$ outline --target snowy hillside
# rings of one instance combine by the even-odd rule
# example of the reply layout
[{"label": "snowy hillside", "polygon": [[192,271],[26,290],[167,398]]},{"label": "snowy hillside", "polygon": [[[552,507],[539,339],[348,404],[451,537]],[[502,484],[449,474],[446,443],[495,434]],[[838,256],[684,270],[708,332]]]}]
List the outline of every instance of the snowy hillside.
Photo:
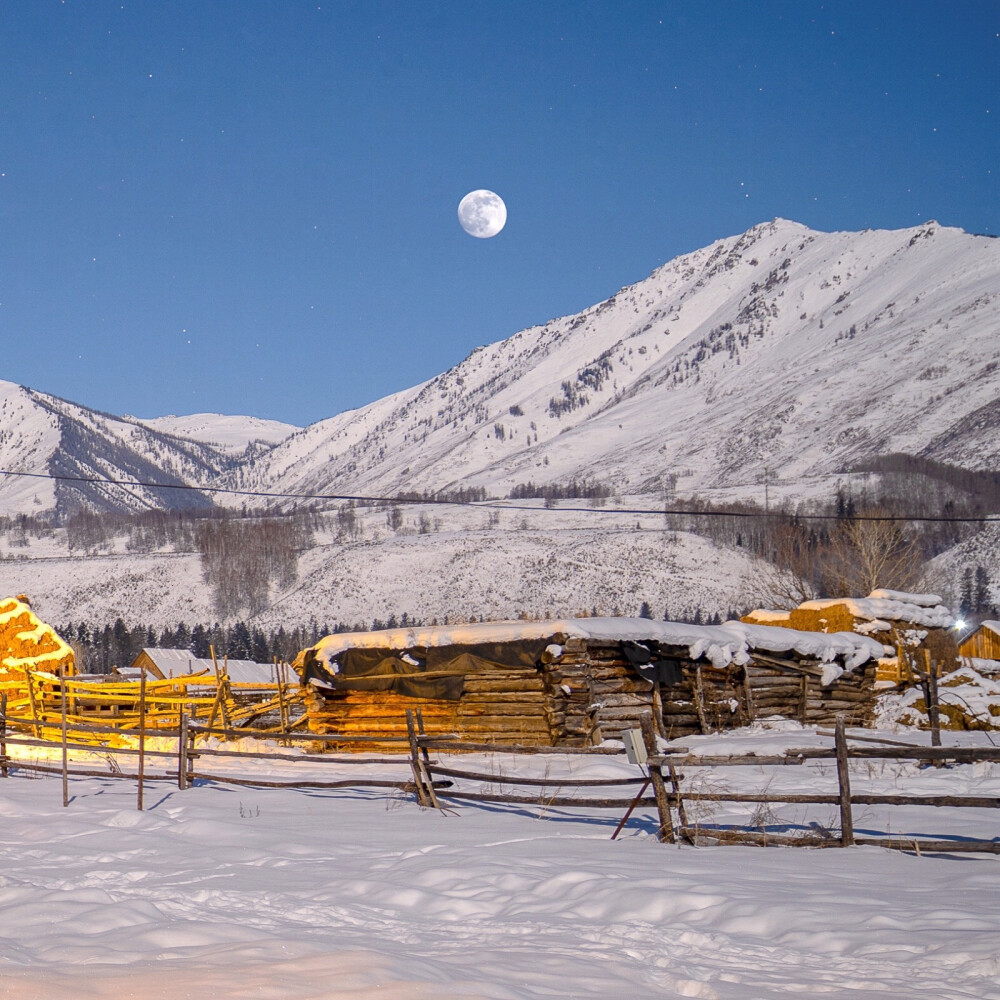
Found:
[{"label": "snowy hillside", "polygon": [[[586,515],[567,512],[537,524],[516,511],[504,512],[498,524],[490,526],[484,510],[457,511],[445,526],[434,521],[437,510],[409,509],[406,523],[397,536],[385,528],[385,513],[359,512],[357,536],[348,539],[323,529],[298,561],[298,581],[270,592],[267,609],[256,615],[240,614],[266,629],[308,622],[362,624],[403,614],[421,620],[457,621],[571,616],[590,613],[635,615],[645,600],[656,617],[683,617],[696,611],[724,616],[732,609],[749,608],[761,600],[758,564],[742,550],[719,547],[700,536],[662,531],[662,519],[647,517],[637,531],[635,517],[594,525]],[[0,543],[0,595],[27,593],[39,615],[50,622],[112,622],[117,618],[162,628],[182,622],[208,623],[219,618],[197,554],[166,551],[147,553],[128,552],[125,540],[91,557],[67,550],[62,528],[47,538],[30,540],[23,548]],[[421,534],[415,522],[422,517],[430,529]]]},{"label": "snowy hillside", "polygon": [[[274,421],[209,414],[141,420],[111,417],[11,383],[0,383],[0,469],[278,492],[391,494],[472,486],[502,497],[520,483],[601,482],[618,493],[719,490],[730,496],[755,488],[765,473],[780,491],[802,491],[867,459],[899,451],[971,469],[996,468],[1000,453],[1000,292],[1000,242],[931,223],[909,230],[820,233],[780,218],[676,259],[596,306],[474,350],[465,361],[437,378],[300,430]],[[5,513],[40,513],[79,505],[133,509],[178,505],[173,491],[72,486],[2,477],[0,495]],[[239,506],[248,498],[215,494],[215,501]]]},{"label": "snowy hillside", "polygon": [[294,425],[250,416],[230,416],[211,413],[202,413],[180,416],[172,415],[148,419],[138,419],[138,422],[158,432],[203,443],[227,453],[242,453],[252,444],[274,445],[300,429]]},{"label": "snowy hillside", "polygon": [[900,450],[976,469],[994,467],[1000,455],[1000,340],[1000,242],[929,223],[911,230],[823,234],[786,220],[776,220],[677,259],[597,306],[475,350],[462,364],[428,382],[294,433],[252,469],[233,470],[227,482],[251,488],[374,493],[479,486],[502,496],[518,483],[600,479],[621,492],[651,492],[676,473],[684,490],[753,483],[766,469],[784,481],[839,472],[861,459]]},{"label": "snowy hillside", "polygon": [[[159,485],[205,485],[226,470],[231,460],[221,451],[201,443],[161,433],[127,417],[113,417],[31,389],[0,381],[0,468],[6,473],[26,473],[90,479],[140,481]],[[65,482],[7,474],[0,477],[0,510],[5,515],[40,514],[53,510],[69,512],[83,506],[98,509],[140,510],[176,505],[177,492],[153,487],[123,487]],[[185,505],[193,507],[210,505],[205,495],[184,491]]]}]

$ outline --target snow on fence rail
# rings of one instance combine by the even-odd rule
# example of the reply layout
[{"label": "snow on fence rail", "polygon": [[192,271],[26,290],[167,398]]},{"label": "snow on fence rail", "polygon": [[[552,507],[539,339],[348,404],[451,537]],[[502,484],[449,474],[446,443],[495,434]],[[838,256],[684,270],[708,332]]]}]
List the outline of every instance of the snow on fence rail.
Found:
[{"label": "snow on fence rail", "polygon": [[[67,784],[69,777],[119,778],[137,782],[137,808],[143,809],[142,790],[147,782],[172,781],[183,791],[197,781],[264,788],[321,789],[389,789],[413,794],[422,806],[443,809],[442,801],[590,809],[626,809],[613,836],[617,835],[638,806],[655,807],[660,841],[698,845],[729,843],[821,847],[868,845],[912,851],[988,853],[1000,854],[1000,839],[934,839],[924,836],[855,836],[852,807],[870,805],[1000,809],[1000,796],[857,793],[850,790],[850,761],[918,761],[926,764],[1000,762],[1000,747],[928,747],[856,736],[850,738],[867,745],[849,745],[842,720],[836,724],[833,747],[791,748],[779,754],[698,755],[678,746],[660,753],[650,717],[643,720],[643,736],[648,755],[646,774],[595,778],[484,771],[430,758],[471,753],[500,753],[517,758],[541,754],[594,759],[625,754],[620,747],[567,748],[498,746],[424,734],[420,713],[407,712],[407,737],[394,738],[405,754],[373,756],[267,752],[198,745],[197,740],[255,737],[289,745],[297,741],[328,747],[367,740],[385,746],[386,737],[221,729],[190,723],[184,715],[177,730],[154,730],[157,741],[176,741],[175,749],[148,748],[145,733],[139,733],[138,747],[96,746],[94,739],[119,733],[115,728],[96,724],[75,726],[83,741],[71,740],[64,728],[58,743],[33,736],[37,719],[7,719],[0,699],[0,776],[7,779],[13,771],[62,774],[64,805],[69,803]],[[742,827],[710,826],[688,820],[688,808],[703,803],[803,804],[836,806],[839,811],[839,837],[824,828],[820,833],[789,836]],[[705,791],[686,783],[682,767],[713,771],[751,766],[798,766],[823,759],[836,762],[836,791]],[[411,778],[360,775],[327,780],[307,779],[275,780],[206,771],[199,762],[221,758],[344,767],[359,765],[410,766]],[[10,746],[61,750],[61,766],[9,756]],[[71,750],[105,756],[110,771],[69,764]],[[620,789],[639,787],[631,797],[593,795],[597,789]],[[138,758],[137,770],[122,770],[118,758]],[[147,758],[170,764],[159,772],[146,769]],[[532,795],[499,790],[510,787],[538,789]],[[469,782],[476,790],[456,786],[455,781]]]}]

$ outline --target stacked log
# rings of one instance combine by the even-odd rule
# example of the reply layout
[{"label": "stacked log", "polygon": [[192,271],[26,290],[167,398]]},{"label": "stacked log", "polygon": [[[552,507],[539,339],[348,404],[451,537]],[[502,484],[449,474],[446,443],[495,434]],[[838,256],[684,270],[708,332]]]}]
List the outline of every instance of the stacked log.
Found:
[{"label": "stacked log", "polygon": [[819,664],[803,662],[798,669],[790,666],[784,669],[758,663],[748,665],[746,682],[750,692],[757,717],[779,716],[798,720],[804,724],[833,724],[839,714],[845,714],[852,725],[868,725],[874,720],[876,664],[870,663],[844,674],[826,687],[821,685]]},{"label": "stacked log", "polygon": [[761,717],[781,716],[812,724],[833,724],[838,714],[846,714],[853,724],[868,724],[874,716],[875,663],[843,675],[827,687],[821,686],[822,664],[808,660],[781,659],[761,654],[748,665],[718,669],[706,662],[692,660],[687,648],[659,648],[659,655],[680,664],[680,678],[674,683],[656,683],[641,676],[626,656],[621,641],[556,637],[535,668],[492,667],[465,674],[463,692],[458,701],[414,698],[383,691],[333,691],[307,685],[306,700],[310,728],[318,733],[360,737],[356,749],[375,749],[377,737],[399,741],[378,748],[404,749],[406,709],[421,709],[425,731],[431,735],[453,734],[478,742],[566,747],[595,745],[607,739],[620,739],[623,731],[640,727],[642,719],[652,713],[660,734],[668,739],[739,727]]},{"label": "stacked log", "polygon": [[[434,736],[455,734],[476,742],[492,742],[498,745],[552,745],[544,678],[540,670],[499,668],[465,674],[463,695],[457,700],[414,698],[387,691],[332,691],[308,685],[304,695],[310,729],[315,733],[343,735],[347,740],[336,749],[357,750],[408,751],[406,710],[420,708],[425,732]],[[352,743],[351,736],[363,738]]]},{"label": "stacked log", "polygon": [[638,675],[625,659],[619,642],[569,638],[562,645],[562,652],[557,656],[545,656],[549,661],[544,667],[548,701],[548,715],[552,745],[583,746],[595,745],[608,738],[618,739],[623,729],[638,728],[641,717],[651,712],[653,684]]}]

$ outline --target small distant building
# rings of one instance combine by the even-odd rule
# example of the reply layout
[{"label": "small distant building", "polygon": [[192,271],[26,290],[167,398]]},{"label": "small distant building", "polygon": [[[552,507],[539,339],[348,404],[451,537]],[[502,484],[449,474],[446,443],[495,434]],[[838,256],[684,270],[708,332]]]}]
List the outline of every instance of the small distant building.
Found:
[{"label": "small distant building", "polygon": [[191,651],[178,649],[145,647],[140,652],[131,665],[132,671],[145,672],[147,676],[162,680],[172,679],[177,677],[204,674],[210,674],[214,677],[215,672],[212,660],[195,657]]},{"label": "small distant building", "polygon": [[985,621],[970,635],[960,642],[958,649],[959,653],[962,657],[995,661],[1000,661],[1000,621],[991,621]]},{"label": "small distant building", "polygon": [[[131,670],[137,674],[145,671],[147,676],[162,680],[205,676],[205,685],[214,685],[216,681],[216,662],[209,658],[198,658],[190,650],[144,647],[131,664]],[[246,693],[275,689],[277,681],[274,665],[257,663],[251,660],[219,659],[217,672],[226,674],[231,686]]]}]

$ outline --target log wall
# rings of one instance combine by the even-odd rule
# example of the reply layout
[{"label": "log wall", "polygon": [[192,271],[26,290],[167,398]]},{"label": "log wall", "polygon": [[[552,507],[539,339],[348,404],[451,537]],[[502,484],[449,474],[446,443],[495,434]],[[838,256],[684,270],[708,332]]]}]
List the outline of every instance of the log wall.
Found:
[{"label": "log wall", "polygon": [[428,735],[457,734],[460,738],[503,745],[586,746],[621,737],[622,730],[638,728],[643,717],[652,714],[662,737],[671,738],[738,727],[767,716],[781,716],[812,724],[833,724],[838,714],[846,714],[852,725],[869,725],[874,717],[875,663],[845,674],[825,689],[819,682],[820,667],[812,662],[777,664],[758,662],[722,670],[684,658],[687,650],[677,650],[683,675],[679,684],[656,684],[640,676],[625,657],[620,642],[567,639],[558,657],[546,652],[536,669],[495,668],[465,675],[463,696],[457,701],[412,698],[384,691],[330,691],[307,685],[306,702],[310,729],[318,733],[366,737],[352,748],[373,750],[372,737],[388,737],[400,741],[380,748],[401,750],[406,736],[406,709],[420,708]]}]

